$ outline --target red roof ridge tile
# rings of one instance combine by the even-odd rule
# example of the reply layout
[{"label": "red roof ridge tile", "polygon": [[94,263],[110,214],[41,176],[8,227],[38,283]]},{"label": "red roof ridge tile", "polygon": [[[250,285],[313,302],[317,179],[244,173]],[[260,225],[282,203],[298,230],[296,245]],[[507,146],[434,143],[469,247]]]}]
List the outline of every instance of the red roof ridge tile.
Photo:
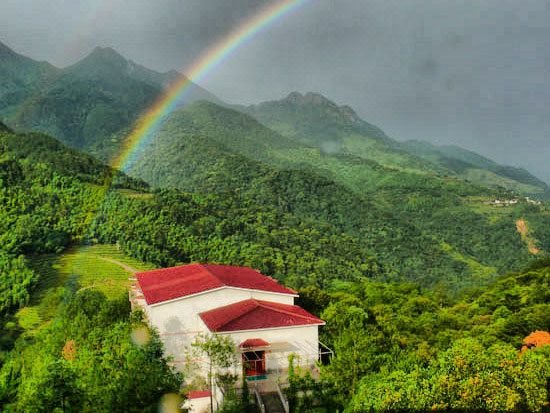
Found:
[{"label": "red roof ridge tile", "polygon": [[[314,324],[323,325],[324,321],[311,314],[299,306],[255,299],[247,299],[227,305],[219,307],[198,314],[210,331],[218,332],[227,331],[241,331],[268,328],[301,326]],[[268,312],[263,314],[260,309]]]},{"label": "red roof ridge tile", "polygon": [[211,392],[208,390],[193,390],[191,391],[190,391],[186,394],[187,398],[191,400],[192,399],[211,397]]},{"label": "red roof ridge tile", "polygon": [[[270,309],[274,309],[279,312],[307,319],[317,319],[317,317],[313,316],[313,317],[302,314],[296,314],[276,306],[280,303],[276,303],[260,300],[254,300],[257,301],[259,306]],[[294,305],[288,305],[288,306],[301,308],[300,306]],[[274,306],[273,306],[269,304],[274,304]],[[281,304],[282,306],[286,304]]]},{"label": "red roof ridge tile", "polygon": [[[242,318],[256,309],[259,305],[256,299],[248,299],[248,300],[244,300],[235,304],[236,304],[240,303],[245,304],[245,302],[249,303],[248,302],[256,304],[256,305],[245,308],[244,309],[241,313],[233,318],[228,320],[224,323],[220,324],[215,327],[217,331],[218,330],[221,329],[225,326]],[[225,306],[228,307],[234,304],[230,304],[231,305]],[[212,310],[216,310],[218,309],[214,309]]]},{"label": "red roof ridge tile", "polygon": [[216,264],[206,264],[195,263],[191,264],[140,272],[136,273],[137,282],[144,294],[148,304],[154,304],[214,290],[225,287],[264,291],[276,294],[298,295],[296,291],[284,286],[271,277],[266,276],[257,270],[247,267]]}]

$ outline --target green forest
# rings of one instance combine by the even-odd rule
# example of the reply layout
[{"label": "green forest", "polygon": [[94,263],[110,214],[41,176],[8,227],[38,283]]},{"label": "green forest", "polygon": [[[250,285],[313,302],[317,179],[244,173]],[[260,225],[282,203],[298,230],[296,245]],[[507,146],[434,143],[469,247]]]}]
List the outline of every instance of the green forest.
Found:
[{"label": "green forest", "polygon": [[[44,257],[62,257],[69,249],[104,244],[149,268],[197,261],[251,266],[300,291],[300,305],[327,321],[320,338],[334,350],[333,360],[321,367],[321,381],[315,381],[298,369],[292,374],[289,398],[293,412],[448,411],[543,411],[549,407],[550,346],[521,351],[523,339],[536,330],[550,330],[550,271],[547,205],[521,204],[510,210],[492,210],[481,203],[466,208],[450,188],[439,204],[410,204],[391,213],[380,208],[380,198],[358,196],[351,188],[311,168],[283,168],[273,162],[246,159],[242,154],[221,155],[221,146],[204,153],[200,138],[187,144],[203,158],[185,188],[150,188],[145,182],[109,168],[96,159],[66,147],[54,139],[40,134],[17,134],[2,126],[0,137],[0,309],[2,329],[0,340],[0,404],[5,412],[106,412],[117,411],[154,412],[165,395],[178,392],[184,378],[173,371],[162,353],[162,344],[153,330],[144,344],[133,339],[135,332],[147,329],[137,313],[132,315],[124,288],[106,290],[68,270],[62,281],[45,289]],[[519,217],[528,221],[541,253],[531,257],[523,239],[512,226]],[[419,228],[413,217],[429,213],[433,220]],[[243,411],[243,404],[232,404],[225,411]],[[442,212],[454,202],[452,220]],[[420,189],[419,200],[428,199],[426,185]],[[476,187],[462,197],[480,196]],[[505,241],[480,236],[486,231]],[[403,223],[406,211],[410,212],[409,226]]]}]

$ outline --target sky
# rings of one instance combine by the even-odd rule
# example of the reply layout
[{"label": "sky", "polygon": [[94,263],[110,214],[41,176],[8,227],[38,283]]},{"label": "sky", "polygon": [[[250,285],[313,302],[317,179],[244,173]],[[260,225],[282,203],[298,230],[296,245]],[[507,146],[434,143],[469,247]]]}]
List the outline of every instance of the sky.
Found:
[{"label": "sky", "polygon": [[[282,98],[292,91],[319,92],[338,103],[350,105],[366,120],[379,126],[397,140],[419,139],[441,144],[455,144],[488,156],[499,162],[524,167],[550,183],[550,0],[310,0],[301,7],[272,24],[241,47],[202,81],[201,85],[228,102],[246,104]],[[62,67],[73,63],[87,54],[96,46],[110,46],[134,61],[159,71],[174,69],[184,72],[208,47],[273,0],[0,0],[0,40],[21,54]]]}]

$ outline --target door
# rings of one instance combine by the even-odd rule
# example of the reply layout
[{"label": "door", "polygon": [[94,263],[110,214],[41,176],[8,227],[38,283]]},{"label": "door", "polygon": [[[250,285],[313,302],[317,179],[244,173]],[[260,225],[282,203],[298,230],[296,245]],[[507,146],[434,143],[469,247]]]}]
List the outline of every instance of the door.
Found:
[{"label": "door", "polygon": [[242,353],[242,360],[244,372],[245,376],[248,377],[264,375],[266,370],[265,369],[265,351],[250,351]]}]

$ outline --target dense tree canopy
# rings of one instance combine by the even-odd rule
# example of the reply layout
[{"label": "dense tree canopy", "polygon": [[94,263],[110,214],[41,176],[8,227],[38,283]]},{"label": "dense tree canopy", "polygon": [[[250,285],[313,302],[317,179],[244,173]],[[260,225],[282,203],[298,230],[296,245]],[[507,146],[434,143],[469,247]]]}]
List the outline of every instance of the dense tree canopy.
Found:
[{"label": "dense tree canopy", "polygon": [[[415,198],[402,188],[415,183],[403,182],[394,192],[381,194],[390,203],[405,195],[410,198],[391,214],[382,213],[369,197],[357,197],[353,191],[311,170],[278,169],[258,163],[251,171],[239,156],[221,159],[224,168],[211,170],[200,183],[214,190],[189,193],[174,189],[148,191],[145,183],[129,178],[42,135],[16,135],[5,129],[0,132],[0,308],[2,327],[0,369],[0,405],[7,412],[76,411],[154,411],[163,394],[178,390],[182,378],[172,372],[162,354],[162,345],[153,332],[148,343],[134,344],[131,333],[144,325],[130,314],[126,296],[111,301],[94,289],[81,289],[70,280],[56,291],[50,303],[52,318],[35,331],[20,333],[12,312],[27,303],[43,273],[30,263],[41,253],[58,253],[72,245],[101,242],[116,245],[127,254],[158,266],[197,261],[252,266],[302,291],[301,304],[328,321],[321,338],[336,352],[330,364],[323,367],[319,385],[303,376],[294,382],[296,394],[305,394],[310,399],[296,399],[296,413],[319,403],[331,411],[389,411],[397,409],[479,409],[489,411],[540,411],[548,400],[549,352],[547,346],[519,353],[524,338],[536,330],[550,331],[549,262],[541,260],[522,271],[499,276],[471,257],[484,256],[502,271],[517,258],[524,264],[532,260],[519,234],[502,229],[517,218],[527,217],[538,246],[545,251],[549,240],[545,206],[524,205],[488,217],[461,209],[461,197],[434,185],[432,196]],[[423,226],[405,224],[406,218],[423,216],[430,217]],[[451,219],[440,210],[451,203],[456,209]],[[492,246],[491,239],[498,236],[502,249]],[[484,240],[478,228],[487,232]]]}]

